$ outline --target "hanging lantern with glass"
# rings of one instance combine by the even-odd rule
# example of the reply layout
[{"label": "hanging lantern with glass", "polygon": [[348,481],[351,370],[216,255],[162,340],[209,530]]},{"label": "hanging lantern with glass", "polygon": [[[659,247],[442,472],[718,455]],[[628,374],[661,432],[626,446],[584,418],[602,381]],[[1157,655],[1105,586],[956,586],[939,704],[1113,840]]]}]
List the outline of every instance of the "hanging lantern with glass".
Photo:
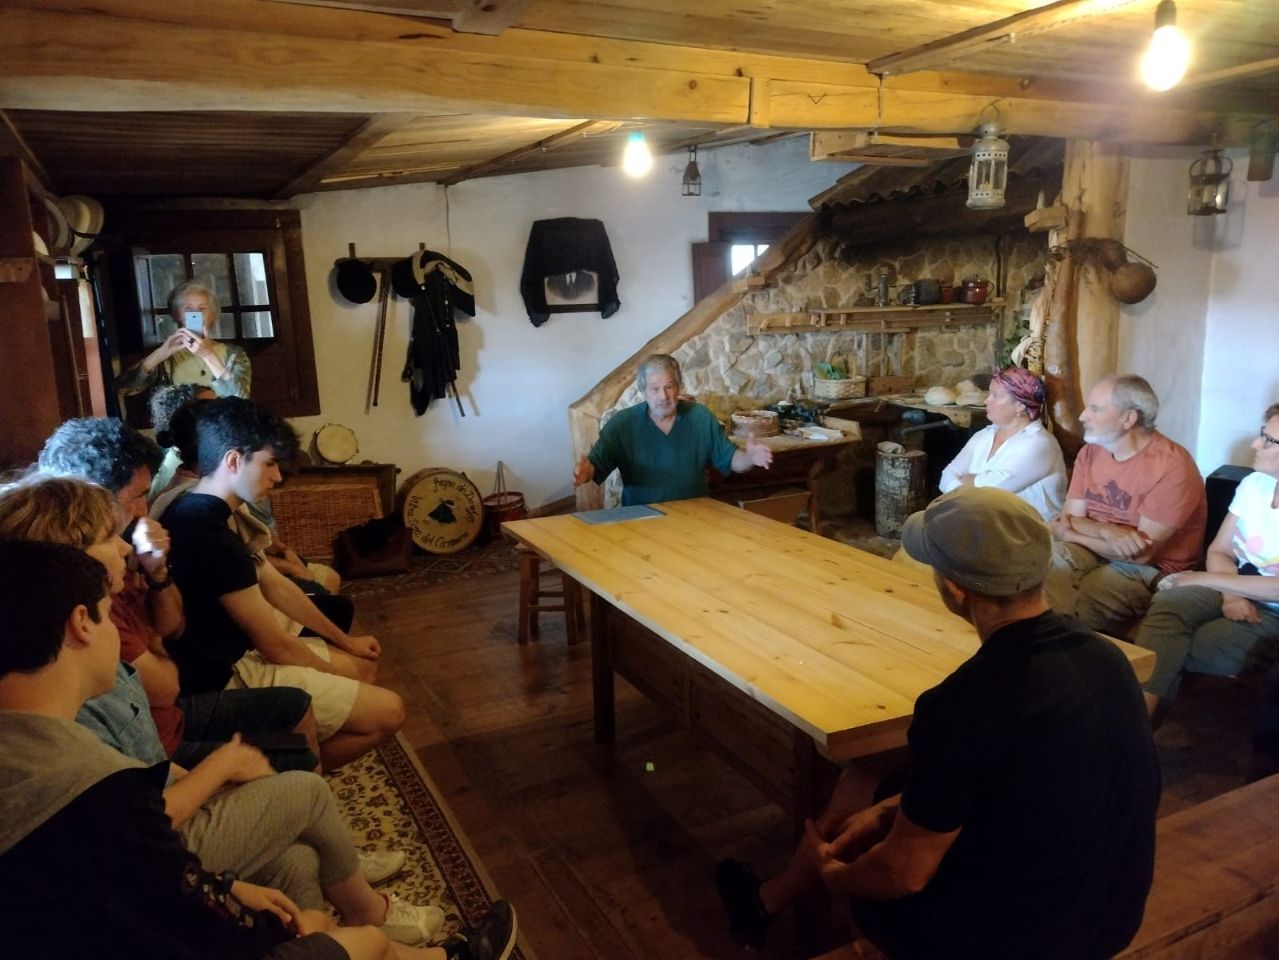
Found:
[{"label": "hanging lantern with glass", "polygon": [[981,126],[981,138],[974,143],[971,153],[971,161],[968,178],[968,190],[967,207],[980,210],[1000,208],[1004,206],[1008,169],[1009,143],[998,136],[999,131],[997,125],[992,123]]},{"label": "hanging lantern with glass", "polygon": [[701,195],[702,181],[700,170],[697,160],[697,148],[695,145],[688,148],[688,162],[683,173],[681,195],[695,197]]},{"label": "hanging lantern with glass", "polygon": [[1214,148],[1204,152],[1190,167],[1187,211],[1189,215],[1202,216],[1226,213],[1229,194],[1229,180],[1232,168],[1232,161],[1223,155],[1220,149]]}]

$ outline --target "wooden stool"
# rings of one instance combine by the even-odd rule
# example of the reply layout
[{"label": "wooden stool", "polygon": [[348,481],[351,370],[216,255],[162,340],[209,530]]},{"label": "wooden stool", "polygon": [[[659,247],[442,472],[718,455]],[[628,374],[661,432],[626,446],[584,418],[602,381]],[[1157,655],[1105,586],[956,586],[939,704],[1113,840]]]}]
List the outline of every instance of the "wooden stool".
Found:
[{"label": "wooden stool", "polygon": [[[544,612],[564,612],[567,643],[572,646],[580,641],[584,627],[580,584],[566,574],[560,572],[561,583],[559,590],[543,589],[541,576],[559,572],[552,564],[547,570],[542,569],[543,558],[532,550],[520,544],[517,549],[520,559],[520,589],[517,632],[518,643],[525,644],[530,638],[537,639],[539,634],[538,615]],[[558,598],[559,603],[549,604],[542,602],[544,598]]]}]

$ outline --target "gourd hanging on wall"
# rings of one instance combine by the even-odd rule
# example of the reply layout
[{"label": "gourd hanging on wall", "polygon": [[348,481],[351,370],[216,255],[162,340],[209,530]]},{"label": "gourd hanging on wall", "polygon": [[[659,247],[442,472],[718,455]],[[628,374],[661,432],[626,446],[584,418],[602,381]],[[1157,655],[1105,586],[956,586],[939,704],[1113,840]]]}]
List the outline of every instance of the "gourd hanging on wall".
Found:
[{"label": "gourd hanging on wall", "polygon": [[409,384],[411,402],[416,415],[423,415],[433,399],[445,399],[451,391],[460,415],[465,415],[455,381],[460,368],[460,356],[454,309],[473,317],[475,313],[474,287],[470,273],[458,263],[435,251],[423,250],[413,256],[398,262],[392,267],[392,286],[396,293],[410,300],[413,306],[412,324],[405,365],[401,379]]}]

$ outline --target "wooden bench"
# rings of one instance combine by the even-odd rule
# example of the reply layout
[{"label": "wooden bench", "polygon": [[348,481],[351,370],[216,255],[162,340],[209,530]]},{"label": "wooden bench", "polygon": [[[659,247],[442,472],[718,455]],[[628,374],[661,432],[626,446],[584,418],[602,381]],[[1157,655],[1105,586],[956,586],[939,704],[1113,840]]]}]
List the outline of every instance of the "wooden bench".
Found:
[{"label": "wooden bench", "polygon": [[[1279,778],[1278,774],[1161,819],[1157,825],[1155,876],[1142,925],[1133,941],[1116,960],[1274,960],[1279,957]],[[883,956],[863,940],[825,954],[815,960],[869,960]]]}]

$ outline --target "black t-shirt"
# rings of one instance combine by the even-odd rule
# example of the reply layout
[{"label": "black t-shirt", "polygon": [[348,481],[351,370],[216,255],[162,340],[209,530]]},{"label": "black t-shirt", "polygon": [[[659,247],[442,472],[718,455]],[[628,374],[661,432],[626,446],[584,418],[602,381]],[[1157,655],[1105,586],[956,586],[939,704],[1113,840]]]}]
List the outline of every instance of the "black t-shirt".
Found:
[{"label": "black t-shirt", "polygon": [[935,832],[962,830],[923,892],[893,901],[857,903],[854,911],[882,935],[894,957],[1000,960],[1069,960],[1110,957],[1129,943],[1139,926],[1153,873],[1155,818],[1160,789],[1158,762],[1139,685],[1125,657],[1111,642],[1052,612],[1000,628],[952,676],[919,697],[909,735],[911,769],[900,807],[913,823]]},{"label": "black t-shirt", "polygon": [[202,869],[198,858],[186,849],[164,813],[162,795],[167,763],[150,768],[131,768],[109,775],[89,788],[0,856],[0,920],[6,957],[59,960],[252,960],[263,957],[276,945],[293,937],[274,915],[250,910],[218,891],[213,877]]},{"label": "black t-shirt", "polygon": [[223,596],[258,584],[255,563],[240,537],[227,526],[232,508],[218,497],[188,492],[174,501],[160,518],[171,537],[169,560],[172,575],[183,596],[186,626],[183,635],[167,643],[167,648],[178,666],[181,691],[186,695],[223,689],[232,674],[232,667],[251,647],[250,637],[232,619],[219,600]]}]

